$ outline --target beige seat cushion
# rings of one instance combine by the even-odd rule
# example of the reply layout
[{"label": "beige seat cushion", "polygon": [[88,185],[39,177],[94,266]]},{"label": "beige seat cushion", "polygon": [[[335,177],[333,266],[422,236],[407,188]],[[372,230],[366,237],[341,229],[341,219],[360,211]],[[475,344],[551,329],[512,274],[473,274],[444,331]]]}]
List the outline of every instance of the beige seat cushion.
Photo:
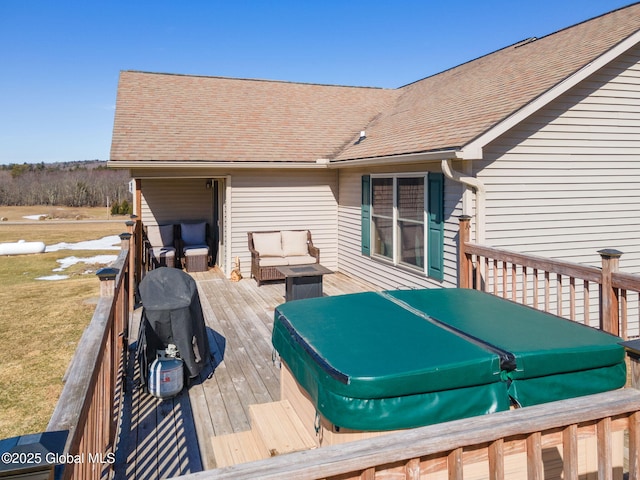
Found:
[{"label": "beige seat cushion", "polygon": [[147,228],[147,237],[152,247],[173,246],[174,242],[174,225],[148,225]]},{"label": "beige seat cushion", "polygon": [[288,266],[287,259],[283,257],[264,257],[260,256],[258,260],[258,265],[261,267],[271,267]]},{"label": "beige seat cushion", "polygon": [[308,255],[309,251],[307,241],[307,231],[281,231],[282,241],[282,249],[284,257]]},{"label": "beige seat cushion", "polygon": [[184,250],[184,255],[187,256],[195,256],[204,255],[204,256],[208,255],[208,247],[202,247],[198,246],[196,247],[186,247]]},{"label": "beige seat cushion", "polygon": [[175,258],[176,250],[172,247],[152,247],[149,251],[152,257],[157,259],[160,258]]},{"label": "beige seat cushion", "polygon": [[302,255],[298,256],[292,256],[284,257],[288,265],[303,265],[316,263],[316,258],[310,255]]},{"label": "beige seat cushion", "polygon": [[[281,243],[281,236],[280,232],[261,232],[259,233],[253,233],[253,241],[254,249],[259,253],[260,257],[282,257],[283,253]],[[280,263],[280,265],[284,265],[284,263]]]}]

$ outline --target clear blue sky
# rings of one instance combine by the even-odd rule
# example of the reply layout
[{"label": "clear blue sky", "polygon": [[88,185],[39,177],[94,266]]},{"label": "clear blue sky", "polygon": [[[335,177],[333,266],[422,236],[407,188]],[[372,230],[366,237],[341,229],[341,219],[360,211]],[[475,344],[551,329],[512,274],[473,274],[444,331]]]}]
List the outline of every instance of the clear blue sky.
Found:
[{"label": "clear blue sky", "polygon": [[108,159],[119,71],[131,70],[396,88],[529,37],[539,37],[629,4],[633,0],[417,0],[359,1],[337,0],[253,1],[231,0],[0,0],[0,164]]}]

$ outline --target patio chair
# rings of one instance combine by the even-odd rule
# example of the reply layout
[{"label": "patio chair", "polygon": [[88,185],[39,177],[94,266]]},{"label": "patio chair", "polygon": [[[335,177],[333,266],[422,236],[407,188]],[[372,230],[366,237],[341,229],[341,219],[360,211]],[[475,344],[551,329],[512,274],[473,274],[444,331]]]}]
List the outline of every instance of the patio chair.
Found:
[{"label": "patio chair", "polygon": [[175,227],[172,223],[168,225],[151,225],[145,226],[145,230],[144,241],[146,254],[145,256],[149,270],[162,266],[171,267],[175,267],[176,263],[175,232]]},{"label": "patio chair", "polygon": [[180,227],[178,243],[178,252],[182,266],[188,272],[206,271],[211,262],[213,249],[213,241],[209,232],[209,225],[205,222],[199,222],[195,223],[181,223]]}]

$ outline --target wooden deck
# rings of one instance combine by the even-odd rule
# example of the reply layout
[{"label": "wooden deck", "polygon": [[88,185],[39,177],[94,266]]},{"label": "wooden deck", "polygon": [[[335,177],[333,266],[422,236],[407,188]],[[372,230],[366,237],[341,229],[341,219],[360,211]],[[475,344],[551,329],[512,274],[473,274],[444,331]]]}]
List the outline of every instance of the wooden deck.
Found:
[{"label": "wooden deck", "polygon": [[[130,340],[132,347],[128,369],[128,377],[121,436],[117,446],[116,479],[134,479],[155,480],[215,468],[211,437],[250,430],[250,405],[280,400],[280,372],[272,357],[271,332],[275,307],[284,302],[284,282],[265,283],[259,288],[253,279],[244,279],[236,283],[229,281],[216,268],[206,272],[192,274],[197,282],[214,362],[177,397],[163,401],[153,398],[138,388],[138,373],[135,369],[135,343],[138,325],[132,325]],[[335,295],[376,290],[373,285],[337,273],[324,276],[324,295]]]}]

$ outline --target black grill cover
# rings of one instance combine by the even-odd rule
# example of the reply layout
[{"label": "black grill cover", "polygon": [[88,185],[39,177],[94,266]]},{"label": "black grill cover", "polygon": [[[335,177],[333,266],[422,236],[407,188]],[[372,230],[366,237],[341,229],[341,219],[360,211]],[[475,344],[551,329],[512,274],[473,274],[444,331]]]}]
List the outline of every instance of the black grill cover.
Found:
[{"label": "black grill cover", "polygon": [[181,270],[174,268],[160,267],[147,273],[138,287],[143,307],[142,321],[139,342],[139,354],[142,346],[149,365],[156,356],[155,349],[164,349],[169,344],[176,345],[190,377],[198,375],[210,357],[210,350],[200,301],[196,284],[192,277]]}]

